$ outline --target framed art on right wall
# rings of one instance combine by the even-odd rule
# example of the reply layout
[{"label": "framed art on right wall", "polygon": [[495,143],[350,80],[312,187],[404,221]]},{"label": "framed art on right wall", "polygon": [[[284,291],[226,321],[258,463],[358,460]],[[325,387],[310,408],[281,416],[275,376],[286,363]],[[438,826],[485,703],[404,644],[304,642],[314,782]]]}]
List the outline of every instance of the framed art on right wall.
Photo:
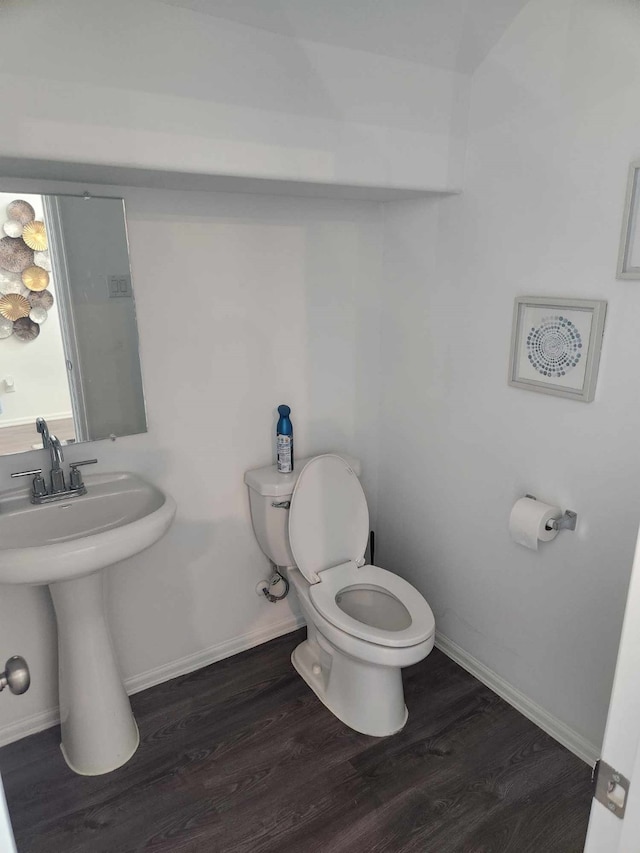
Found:
[{"label": "framed art on right wall", "polygon": [[564,298],[517,297],[515,301],[512,330],[509,381],[511,386],[590,403],[594,399],[607,304],[605,301]]},{"label": "framed art on right wall", "polygon": [[617,277],[621,279],[640,279],[640,160],[631,163],[629,170],[620,244],[618,258]]}]

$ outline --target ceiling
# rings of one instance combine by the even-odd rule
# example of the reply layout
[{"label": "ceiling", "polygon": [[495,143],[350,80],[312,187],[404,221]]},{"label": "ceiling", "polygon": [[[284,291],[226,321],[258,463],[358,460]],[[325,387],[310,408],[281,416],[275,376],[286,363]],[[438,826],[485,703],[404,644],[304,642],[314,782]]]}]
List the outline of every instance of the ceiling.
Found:
[{"label": "ceiling", "polygon": [[275,33],[347,48],[365,51],[465,73],[473,72],[528,0],[158,0],[168,5],[184,8]]}]

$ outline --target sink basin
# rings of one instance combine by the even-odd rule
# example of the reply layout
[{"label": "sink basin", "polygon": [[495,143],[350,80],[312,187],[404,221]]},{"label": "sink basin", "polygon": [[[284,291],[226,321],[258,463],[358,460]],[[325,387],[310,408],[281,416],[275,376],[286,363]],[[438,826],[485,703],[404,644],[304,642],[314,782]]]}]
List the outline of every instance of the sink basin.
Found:
[{"label": "sink basin", "polygon": [[119,671],[104,610],[103,597],[103,569],[148,548],[166,532],[175,515],[176,505],[172,498],[138,476],[130,473],[93,474],[85,478],[88,494],[53,503],[32,506],[27,488],[0,493],[0,583],[48,585],[53,601],[58,631],[59,690],[62,752],[70,768],[81,775],[99,775],[115,769],[130,759],[139,745],[138,730]]},{"label": "sink basin", "polygon": [[135,474],[127,473],[89,475],[85,479],[88,494],[58,503],[37,505],[30,504],[29,489],[18,489],[0,493],[0,583],[48,584],[85,575],[127,558],[147,548],[166,532],[175,514],[175,501]]}]

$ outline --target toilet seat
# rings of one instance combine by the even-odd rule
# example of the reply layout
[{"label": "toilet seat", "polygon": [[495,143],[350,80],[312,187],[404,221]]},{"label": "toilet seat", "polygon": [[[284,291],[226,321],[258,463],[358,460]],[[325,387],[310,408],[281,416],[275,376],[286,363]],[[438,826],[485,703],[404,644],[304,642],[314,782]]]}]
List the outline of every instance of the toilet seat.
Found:
[{"label": "toilet seat", "polygon": [[357,475],[344,459],[334,454],[325,454],[311,459],[300,472],[292,494],[289,515],[289,544],[297,567],[310,584],[318,584],[320,571],[352,561],[362,565],[369,535],[369,514],[365,495]]},{"label": "toilet seat", "polygon": [[[333,453],[311,459],[301,471],[292,494],[289,516],[289,538],[291,550],[297,567],[310,585],[309,597],[314,607],[327,621],[346,633],[375,645],[400,648],[421,644],[435,633],[435,622],[432,611],[423,596],[409,583],[393,573],[373,565],[363,565],[369,530],[368,508],[363,489],[353,470],[344,459]],[[336,597],[350,590],[365,587],[396,599],[408,612],[410,624],[397,630],[388,630],[354,618],[339,606]]]},{"label": "toilet seat", "polygon": [[[324,618],[340,630],[373,644],[392,647],[408,647],[424,642],[435,633],[435,619],[428,603],[416,588],[402,578],[380,567],[369,565],[358,567],[353,561],[321,572],[320,582],[310,587],[309,594],[312,604]],[[374,587],[398,600],[407,610],[411,621],[408,627],[398,630],[386,630],[363,622],[351,616],[341,609],[336,599],[341,594],[354,587]]]}]

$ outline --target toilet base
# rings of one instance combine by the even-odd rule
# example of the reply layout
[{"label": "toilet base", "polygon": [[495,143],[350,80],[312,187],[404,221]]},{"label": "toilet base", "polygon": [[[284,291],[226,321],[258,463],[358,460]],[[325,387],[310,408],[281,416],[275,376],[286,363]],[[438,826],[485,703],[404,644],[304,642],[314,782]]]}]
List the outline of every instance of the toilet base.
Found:
[{"label": "toilet base", "polygon": [[317,631],[316,626],[308,625],[308,639],[295,648],[291,657],[294,668],[322,702],[338,719],[357,732],[376,737],[385,737],[396,733],[404,727],[409,714],[405,705],[401,671],[399,667],[381,666],[357,660],[343,653]]}]

